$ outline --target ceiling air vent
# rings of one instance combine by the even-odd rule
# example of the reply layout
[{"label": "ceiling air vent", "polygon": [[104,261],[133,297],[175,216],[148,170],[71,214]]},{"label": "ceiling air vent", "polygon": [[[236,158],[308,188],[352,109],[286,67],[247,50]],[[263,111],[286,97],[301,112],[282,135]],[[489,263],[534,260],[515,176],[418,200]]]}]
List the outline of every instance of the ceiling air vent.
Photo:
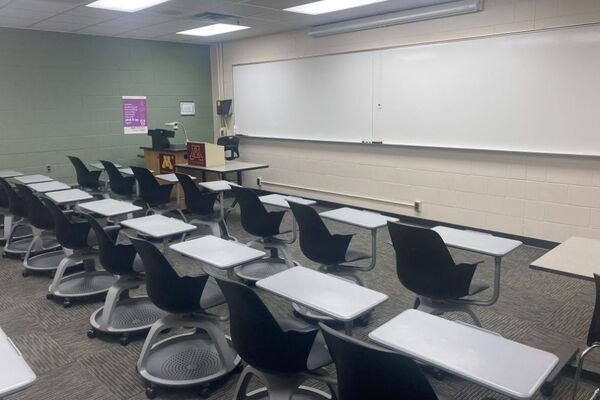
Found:
[{"label": "ceiling air vent", "polygon": [[209,12],[205,12],[203,13],[196,14],[191,17],[191,18],[196,19],[208,20],[213,21],[221,21],[229,19],[233,19],[238,18],[238,17],[231,15],[222,14]]}]

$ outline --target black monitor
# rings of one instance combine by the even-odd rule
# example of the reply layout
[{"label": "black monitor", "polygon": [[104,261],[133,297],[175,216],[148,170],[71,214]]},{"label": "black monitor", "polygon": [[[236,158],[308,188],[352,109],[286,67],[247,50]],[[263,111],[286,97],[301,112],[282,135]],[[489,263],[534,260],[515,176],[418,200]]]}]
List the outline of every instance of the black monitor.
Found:
[{"label": "black monitor", "polygon": [[229,115],[230,113],[231,108],[232,100],[228,99],[229,100],[217,100],[216,104],[217,108],[217,115],[224,116]]},{"label": "black monitor", "polygon": [[166,149],[170,147],[170,143],[168,138],[172,138],[175,136],[175,132],[173,131],[161,129],[153,129],[148,131],[148,136],[152,136],[152,146],[153,150],[159,150]]}]

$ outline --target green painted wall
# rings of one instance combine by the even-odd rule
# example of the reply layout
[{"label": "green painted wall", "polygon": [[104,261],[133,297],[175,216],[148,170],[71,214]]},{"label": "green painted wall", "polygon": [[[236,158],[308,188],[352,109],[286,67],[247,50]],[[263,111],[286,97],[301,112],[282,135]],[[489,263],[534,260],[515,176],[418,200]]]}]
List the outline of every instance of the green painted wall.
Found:
[{"label": "green painted wall", "polygon": [[[142,165],[142,160],[136,156],[142,153],[138,146],[149,144],[152,139],[145,135],[124,135],[122,125],[121,96],[147,96],[149,127],[164,127],[164,122],[178,120],[184,122],[191,140],[213,141],[213,131],[210,58],[208,46],[192,45],[0,28],[0,169],[16,169],[26,173],[44,173],[68,183],[74,183],[74,172],[66,156],[75,155],[86,161],[106,159],[125,165]],[[182,99],[196,101],[196,116],[179,116],[179,103]],[[183,133],[178,133],[171,143],[184,143]],[[52,173],[46,173],[46,165],[52,166]]]}]

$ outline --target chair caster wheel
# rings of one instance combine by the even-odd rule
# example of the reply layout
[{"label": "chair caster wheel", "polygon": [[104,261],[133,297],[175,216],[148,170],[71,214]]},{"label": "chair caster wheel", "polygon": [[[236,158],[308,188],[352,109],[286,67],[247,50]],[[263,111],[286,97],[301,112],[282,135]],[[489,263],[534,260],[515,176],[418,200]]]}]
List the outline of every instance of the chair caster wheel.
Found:
[{"label": "chair caster wheel", "polygon": [[22,272],[22,276],[24,277],[28,277],[29,276],[29,272],[27,270],[23,270]]},{"label": "chair caster wheel", "polygon": [[72,305],[71,301],[67,300],[64,300],[63,303],[63,307],[66,308],[70,308]]},{"label": "chair caster wheel", "polygon": [[124,335],[120,337],[119,341],[122,346],[127,346],[130,342],[130,340],[128,336]]},{"label": "chair caster wheel", "polygon": [[199,392],[199,396],[204,399],[208,399],[212,392],[210,387],[208,386],[204,386],[206,387],[202,387]]},{"label": "chair caster wheel", "polygon": [[90,328],[87,332],[87,337],[91,339],[96,337],[97,332],[96,331],[94,328]]},{"label": "chair caster wheel", "polygon": [[46,299],[50,300],[54,299],[54,295],[50,293],[49,293],[47,294],[46,295]]},{"label": "chair caster wheel", "polygon": [[145,392],[146,396],[148,399],[154,399],[157,395],[157,393],[156,388],[149,386],[145,388]]},{"label": "chair caster wheel", "polygon": [[543,396],[548,397],[552,396],[554,389],[554,384],[547,382],[546,382],[541,386],[540,391]]}]

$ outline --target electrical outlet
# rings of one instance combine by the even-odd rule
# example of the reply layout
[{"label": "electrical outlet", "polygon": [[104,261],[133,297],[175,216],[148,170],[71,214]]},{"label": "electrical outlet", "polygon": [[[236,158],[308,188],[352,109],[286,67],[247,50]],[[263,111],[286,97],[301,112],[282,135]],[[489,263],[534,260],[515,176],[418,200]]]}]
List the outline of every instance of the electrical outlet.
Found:
[{"label": "electrical outlet", "polygon": [[257,186],[259,186],[259,188],[262,184],[262,179],[261,177],[257,177],[256,182]]},{"label": "electrical outlet", "polygon": [[52,172],[52,168],[51,165],[47,165],[46,167],[46,171],[48,172]]}]

